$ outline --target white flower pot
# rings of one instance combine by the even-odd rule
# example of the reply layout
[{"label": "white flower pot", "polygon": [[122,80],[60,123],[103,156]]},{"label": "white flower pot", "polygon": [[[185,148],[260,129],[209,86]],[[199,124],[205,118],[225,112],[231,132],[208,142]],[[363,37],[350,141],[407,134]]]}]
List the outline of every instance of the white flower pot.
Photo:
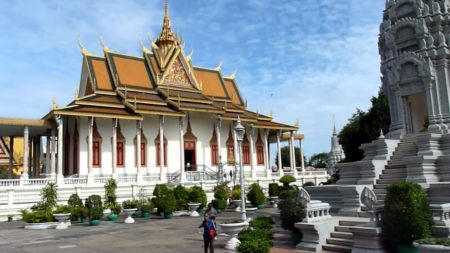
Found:
[{"label": "white flower pot", "polygon": [[129,224],[135,223],[135,221],[132,217],[132,214],[136,212],[137,210],[137,208],[132,208],[134,209],[123,209],[124,214],[128,217],[124,220],[124,223]]},{"label": "white flower pot", "polygon": [[243,201],[239,200],[233,200],[233,204],[236,206],[235,210],[236,212],[240,212],[241,210],[241,202]]},{"label": "white flower pot", "polygon": [[67,229],[69,225],[68,224],[69,219],[70,221],[70,217],[71,213],[66,213],[62,214],[53,214],[54,218],[58,221],[58,226],[57,224],[56,229]]},{"label": "white flower pot", "polygon": [[241,223],[236,223],[220,224],[221,230],[224,233],[232,237],[231,238],[231,239],[227,241],[225,245],[225,249],[230,250],[236,250],[240,243],[241,242],[237,239],[237,235],[249,224],[246,222],[239,222]]},{"label": "white flower pot", "polygon": [[417,248],[418,248],[421,253],[437,253],[450,252],[450,246],[438,245],[422,244],[416,243],[418,242],[413,242],[413,245]]},{"label": "white flower pot", "polygon": [[278,206],[278,196],[272,196],[274,197],[270,197],[270,202],[274,208],[277,208]]},{"label": "white flower pot", "polygon": [[43,223],[26,223],[24,227],[26,229],[34,230],[51,229],[56,228],[56,226],[60,223],[56,222],[47,222]]},{"label": "white flower pot", "polygon": [[196,211],[200,206],[202,204],[198,203],[188,203],[189,209],[190,207],[191,212],[190,216],[192,217],[196,217],[200,216],[198,212]]}]

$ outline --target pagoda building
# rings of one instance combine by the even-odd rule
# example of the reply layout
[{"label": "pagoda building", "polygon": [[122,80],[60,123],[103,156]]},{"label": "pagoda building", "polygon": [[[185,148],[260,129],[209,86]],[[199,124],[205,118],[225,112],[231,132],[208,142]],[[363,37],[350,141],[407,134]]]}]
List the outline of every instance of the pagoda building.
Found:
[{"label": "pagoda building", "polygon": [[[288,141],[291,152],[291,165],[289,169],[297,173],[295,162],[294,145],[295,140],[299,140],[300,146],[303,135],[297,133],[299,125],[290,125],[274,122],[270,116],[250,111],[239,90],[234,75],[224,77],[219,66],[213,69],[193,66],[192,55],[185,54],[182,42],[172,30],[166,1],[162,30],[156,42],[150,41],[149,49],[142,44],[142,55],[128,55],[115,52],[102,43],[104,55],[94,55],[80,44],[82,55],[82,65],[80,85],[75,99],[65,107],[58,107],[55,101],[52,109],[41,121],[41,129],[35,133],[47,137],[47,151],[45,173],[53,177],[60,178],[73,175],[92,177],[99,176],[111,176],[136,175],[138,181],[158,180],[166,181],[175,176],[181,181],[185,181],[189,171],[200,171],[216,173],[221,165],[225,170],[233,169],[238,157],[237,142],[233,129],[238,119],[246,127],[245,135],[242,144],[243,155],[242,160],[247,178],[271,177],[269,150],[270,143],[276,143],[279,151],[281,141]],[[30,171],[29,163],[24,163],[23,176],[27,177]],[[28,142],[30,131],[25,125],[25,146],[30,145]],[[30,160],[28,149],[24,153],[24,160]]]}]

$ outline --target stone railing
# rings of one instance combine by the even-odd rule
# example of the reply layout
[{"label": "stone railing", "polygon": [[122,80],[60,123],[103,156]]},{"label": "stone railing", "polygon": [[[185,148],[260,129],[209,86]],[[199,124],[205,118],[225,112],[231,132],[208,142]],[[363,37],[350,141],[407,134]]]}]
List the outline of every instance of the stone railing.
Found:
[{"label": "stone railing", "polygon": [[78,178],[64,178],[64,184],[78,185],[82,185],[87,184],[87,177],[80,177]]},{"label": "stone railing", "polygon": [[158,173],[154,173],[152,174],[144,175],[143,177],[143,181],[146,182],[159,182],[160,180],[160,174]]},{"label": "stone railing", "polygon": [[445,226],[450,227],[450,203],[445,203],[447,204],[432,204],[431,203],[430,208],[433,214],[434,221],[436,226]]},{"label": "stone railing", "polygon": [[309,223],[312,222],[318,221],[329,218],[331,217],[329,213],[329,211],[331,207],[328,203],[323,203],[320,201],[313,201],[315,200],[311,201],[309,206],[306,207],[306,212],[305,221]]}]

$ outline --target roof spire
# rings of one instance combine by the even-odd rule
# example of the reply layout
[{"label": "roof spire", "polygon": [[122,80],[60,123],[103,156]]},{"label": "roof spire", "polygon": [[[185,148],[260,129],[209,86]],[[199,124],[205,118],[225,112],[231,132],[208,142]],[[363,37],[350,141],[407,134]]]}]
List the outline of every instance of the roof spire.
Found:
[{"label": "roof spire", "polygon": [[168,43],[179,42],[178,38],[175,35],[172,30],[168,11],[168,0],[165,0],[165,6],[163,24],[161,33],[156,42],[156,43],[159,47],[161,44]]},{"label": "roof spire", "polygon": [[333,114],[333,136],[337,135],[336,130],[335,117]]}]

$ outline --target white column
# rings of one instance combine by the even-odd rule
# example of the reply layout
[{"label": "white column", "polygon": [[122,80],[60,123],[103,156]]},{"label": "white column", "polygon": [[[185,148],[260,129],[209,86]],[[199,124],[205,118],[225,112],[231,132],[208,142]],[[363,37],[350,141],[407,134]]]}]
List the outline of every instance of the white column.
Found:
[{"label": "white column", "polygon": [[234,128],[236,126],[236,122],[233,122],[232,127],[233,140],[234,148],[234,152],[235,164],[232,171],[233,171],[233,181],[238,175],[238,169],[240,170],[238,162],[238,156],[240,160],[238,147],[237,138]]},{"label": "white column", "polygon": [[89,184],[94,182],[93,173],[93,131],[94,117],[89,117],[88,120],[88,184]]},{"label": "white column", "polygon": [[[217,156],[218,156],[217,159],[218,163],[221,163],[221,157],[222,159],[221,150],[221,118],[219,117],[217,117],[215,126],[216,130],[217,144],[217,151],[218,149]],[[223,177],[223,172],[222,170],[222,175],[219,176]],[[218,167],[217,169],[219,169]]]},{"label": "white column", "polygon": [[23,160],[23,169],[21,177],[21,179],[28,179],[29,175],[28,176],[29,164],[29,127],[27,126],[25,126],[24,131],[24,141]]},{"label": "white column", "polygon": [[284,174],[284,173],[282,165],[281,147],[281,143],[280,139],[281,133],[280,129],[277,133],[277,145],[278,157],[278,161],[279,175],[281,178]]},{"label": "white column", "polygon": [[51,153],[51,145],[50,147],[51,141],[51,137],[47,135],[46,138],[46,161],[45,172],[47,177],[49,177],[50,176],[51,160],[50,161]]},{"label": "white column", "polygon": [[252,180],[257,178],[256,172],[256,168],[254,156],[255,152],[254,143],[255,129],[252,127],[250,127],[249,130],[249,140],[250,144],[249,149],[250,155],[251,173]]},{"label": "white column", "polygon": [[165,172],[164,161],[164,132],[163,128],[164,124],[164,116],[160,116],[159,128],[160,140],[160,150],[159,154],[160,162],[160,181],[163,182],[167,182],[166,171]]},{"label": "white column", "polygon": [[56,176],[55,167],[56,149],[56,135],[55,130],[56,129],[52,128],[51,133],[51,171],[50,175],[53,179]]},{"label": "white column", "polygon": [[268,130],[264,130],[263,136],[264,152],[264,161],[266,173],[266,177],[270,179],[271,178],[272,178],[271,168],[270,167],[269,152],[268,147],[269,149],[268,142],[269,132]]},{"label": "white column", "polygon": [[112,137],[112,176],[115,180],[116,179],[118,178],[117,167],[117,131],[118,121],[117,119],[113,119],[112,124],[112,131],[113,129]]},{"label": "white column", "polygon": [[12,177],[13,166],[14,156],[14,137],[12,136],[10,136],[9,141],[9,151],[10,149],[9,160],[8,177],[8,179],[11,179]]},{"label": "white column", "polygon": [[184,117],[180,117],[179,120],[179,131],[180,137],[179,135],[180,141],[180,178],[181,182],[183,182],[187,181],[185,167],[184,160],[185,162],[184,149]]},{"label": "white column", "polygon": [[136,161],[137,177],[137,181],[138,183],[143,181],[143,174],[141,168],[141,134],[142,124],[141,120],[137,120],[136,123]]},{"label": "white column", "polygon": [[36,176],[40,176],[41,154],[41,149],[42,151],[41,144],[41,136],[37,136],[36,139],[36,172]]},{"label": "white column", "polygon": [[305,172],[304,157],[303,146],[302,141],[303,140],[299,139],[300,154],[301,158],[300,158],[301,160],[301,164],[302,172],[303,176]]},{"label": "white column", "polygon": [[295,147],[294,136],[294,131],[291,131],[290,138],[291,148],[292,156],[291,161],[293,172],[293,176],[296,177],[298,176],[298,173],[296,167]]},{"label": "white column", "polygon": [[56,120],[58,125],[58,151],[57,162],[58,166],[57,177],[58,184],[62,183],[64,182],[63,167],[63,154],[64,156],[63,147],[63,141],[64,143],[63,136],[63,120],[61,116],[57,117],[56,116]]}]

